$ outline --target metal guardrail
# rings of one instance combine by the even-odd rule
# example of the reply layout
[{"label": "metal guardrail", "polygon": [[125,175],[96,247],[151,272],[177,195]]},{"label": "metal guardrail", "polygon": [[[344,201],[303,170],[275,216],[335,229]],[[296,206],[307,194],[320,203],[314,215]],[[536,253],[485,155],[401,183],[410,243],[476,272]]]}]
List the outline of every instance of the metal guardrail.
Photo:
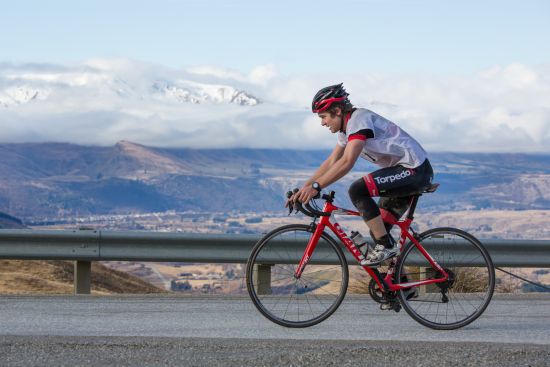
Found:
[{"label": "metal guardrail", "polygon": [[[137,261],[215,263],[245,263],[253,246],[259,240],[260,235],[228,235],[146,232],[130,231],[126,232],[91,230],[58,231],[32,230],[0,230],[0,258],[7,259],[52,260],[75,260],[75,293],[90,293],[91,261]],[[550,241],[518,240],[491,240],[481,241],[490,253],[496,267],[550,267]],[[304,241],[286,241],[280,245],[294,249],[298,246],[303,249]],[[350,264],[355,264],[355,260],[346,250],[346,256]],[[446,246],[434,241],[430,246]]]}]

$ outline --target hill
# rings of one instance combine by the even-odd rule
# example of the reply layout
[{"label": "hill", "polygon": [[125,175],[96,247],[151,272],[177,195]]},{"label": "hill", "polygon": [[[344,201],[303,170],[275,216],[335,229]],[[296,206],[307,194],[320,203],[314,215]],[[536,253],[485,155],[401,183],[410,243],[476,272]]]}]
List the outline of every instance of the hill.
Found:
[{"label": "hill", "polygon": [[[29,222],[82,215],[175,211],[267,211],[280,208],[284,193],[290,188],[298,186],[307,178],[329,153],[325,151],[259,149],[173,149],[149,147],[122,140],[112,147],[93,147],[56,143],[0,144],[0,168],[4,174],[0,177],[0,209]],[[550,209],[550,155],[520,154],[486,154],[434,153],[429,155],[436,173],[435,181],[442,183],[438,192],[423,199],[422,209],[434,211],[481,209],[511,210]],[[378,168],[360,160],[352,172],[333,187],[341,204],[350,205],[347,195],[347,188],[352,181]]]},{"label": "hill", "polygon": [[[69,294],[74,292],[74,264],[70,261],[32,261],[10,260],[0,260],[0,294],[29,294],[33,293],[48,294]],[[158,288],[149,283],[127,273],[111,269],[95,261],[92,265],[91,278],[92,294],[131,293],[166,293],[163,289]]]},{"label": "hill", "polygon": [[25,227],[20,219],[14,217],[2,212],[0,212],[0,229],[7,229],[11,228],[18,229],[25,228]]}]

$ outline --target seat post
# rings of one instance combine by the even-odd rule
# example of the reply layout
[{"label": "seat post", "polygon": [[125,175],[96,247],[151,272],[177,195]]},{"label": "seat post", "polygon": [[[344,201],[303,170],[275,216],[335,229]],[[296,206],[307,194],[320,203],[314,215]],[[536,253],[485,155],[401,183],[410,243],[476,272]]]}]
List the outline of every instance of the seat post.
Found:
[{"label": "seat post", "polygon": [[409,209],[407,216],[407,218],[412,220],[414,215],[415,210],[418,202],[418,200],[421,195],[421,194],[417,195],[414,195],[412,199],[410,204]]}]

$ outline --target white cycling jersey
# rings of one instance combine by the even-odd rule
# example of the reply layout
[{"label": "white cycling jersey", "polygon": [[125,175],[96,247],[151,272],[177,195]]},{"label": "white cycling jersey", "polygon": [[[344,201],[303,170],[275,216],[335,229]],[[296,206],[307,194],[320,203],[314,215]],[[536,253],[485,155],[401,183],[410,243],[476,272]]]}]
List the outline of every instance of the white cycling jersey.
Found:
[{"label": "white cycling jersey", "polygon": [[401,165],[407,168],[415,168],[421,165],[427,157],[427,154],[420,144],[394,123],[379,115],[367,109],[361,108],[357,108],[352,114],[347,124],[346,133],[338,132],[338,144],[343,147],[347,146],[348,141],[356,138],[367,141],[361,153],[361,157],[382,167],[390,167]]}]

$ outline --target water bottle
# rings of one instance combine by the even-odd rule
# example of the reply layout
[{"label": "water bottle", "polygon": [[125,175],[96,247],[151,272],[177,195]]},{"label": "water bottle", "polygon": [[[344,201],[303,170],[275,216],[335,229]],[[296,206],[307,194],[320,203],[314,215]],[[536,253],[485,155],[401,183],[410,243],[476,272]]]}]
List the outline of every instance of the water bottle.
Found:
[{"label": "water bottle", "polygon": [[364,256],[368,251],[368,245],[366,239],[357,231],[352,231],[350,237],[350,238],[355,245],[361,252]]}]

